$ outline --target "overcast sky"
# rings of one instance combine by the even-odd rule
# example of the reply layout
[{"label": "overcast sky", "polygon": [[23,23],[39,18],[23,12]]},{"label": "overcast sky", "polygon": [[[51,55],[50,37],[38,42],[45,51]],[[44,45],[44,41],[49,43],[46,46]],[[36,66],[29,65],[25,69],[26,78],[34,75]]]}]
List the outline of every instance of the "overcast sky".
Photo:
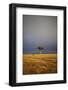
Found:
[{"label": "overcast sky", "polygon": [[23,18],[23,26],[24,38],[24,42],[23,40],[24,44],[24,52],[27,53],[27,51],[31,52],[37,48],[39,46],[41,46],[47,49],[48,50],[52,50],[56,52],[57,46],[57,17],[55,16],[44,16],[30,15],[24,15]]}]

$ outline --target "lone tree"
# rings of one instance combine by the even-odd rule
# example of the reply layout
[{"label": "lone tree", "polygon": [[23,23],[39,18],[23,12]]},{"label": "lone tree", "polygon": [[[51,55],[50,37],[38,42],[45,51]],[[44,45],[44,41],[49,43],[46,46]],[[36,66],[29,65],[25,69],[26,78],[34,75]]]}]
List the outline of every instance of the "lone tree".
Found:
[{"label": "lone tree", "polygon": [[45,50],[44,48],[39,46],[38,48],[37,46],[38,51],[39,49],[40,55],[44,49]]}]

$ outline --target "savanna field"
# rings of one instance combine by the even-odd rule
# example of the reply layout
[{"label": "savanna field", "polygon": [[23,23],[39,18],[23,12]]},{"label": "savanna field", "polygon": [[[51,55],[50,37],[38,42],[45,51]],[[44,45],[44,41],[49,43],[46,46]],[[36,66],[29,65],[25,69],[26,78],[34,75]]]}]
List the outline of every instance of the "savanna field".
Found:
[{"label": "savanna field", "polygon": [[51,73],[49,74],[53,73],[57,73],[57,54],[24,54],[23,59],[23,73],[24,75],[37,74],[46,74]]}]

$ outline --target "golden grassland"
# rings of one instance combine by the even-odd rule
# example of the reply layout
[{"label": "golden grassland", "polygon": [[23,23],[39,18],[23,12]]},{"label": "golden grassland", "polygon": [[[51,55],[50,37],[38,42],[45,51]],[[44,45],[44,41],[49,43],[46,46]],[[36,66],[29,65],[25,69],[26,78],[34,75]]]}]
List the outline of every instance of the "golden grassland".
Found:
[{"label": "golden grassland", "polygon": [[40,74],[51,73],[49,74],[53,73],[57,73],[57,54],[24,54],[23,59],[23,74],[25,75],[36,74]]}]

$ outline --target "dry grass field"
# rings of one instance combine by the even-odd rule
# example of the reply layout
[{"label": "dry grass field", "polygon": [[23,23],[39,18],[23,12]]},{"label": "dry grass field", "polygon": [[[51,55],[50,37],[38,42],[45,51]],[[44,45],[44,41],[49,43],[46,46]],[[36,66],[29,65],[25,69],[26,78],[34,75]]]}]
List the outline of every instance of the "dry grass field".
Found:
[{"label": "dry grass field", "polygon": [[37,74],[45,74],[48,73],[46,74],[51,73],[49,74],[53,73],[57,73],[57,54],[24,54],[23,59],[23,73],[24,75]]}]

